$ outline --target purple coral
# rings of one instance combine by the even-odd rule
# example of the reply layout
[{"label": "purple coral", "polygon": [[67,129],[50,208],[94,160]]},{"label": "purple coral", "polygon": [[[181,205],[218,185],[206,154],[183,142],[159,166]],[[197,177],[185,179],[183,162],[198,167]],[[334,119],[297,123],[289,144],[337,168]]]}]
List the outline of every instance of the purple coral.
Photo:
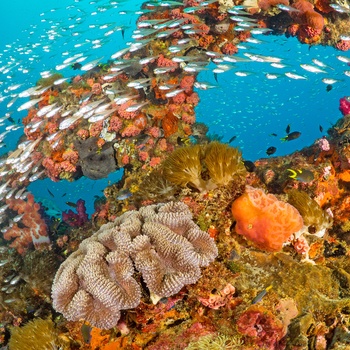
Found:
[{"label": "purple coral", "polygon": [[73,227],[79,227],[83,225],[84,223],[88,221],[88,215],[86,212],[85,201],[81,199],[79,199],[76,204],[76,209],[77,213],[75,213],[71,210],[68,210],[68,212],[63,212],[62,214],[62,218],[64,222]]},{"label": "purple coral", "polygon": [[60,312],[69,320],[77,320],[84,318],[94,326],[107,329],[116,325],[120,317],[120,310],[134,308],[139,304],[141,297],[141,288],[134,278],[134,266],[141,273],[148,288],[155,299],[176,294],[184,285],[194,283],[199,279],[201,273],[200,266],[206,266],[216,258],[218,252],[213,239],[193,222],[191,213],[185,204],[172,202],[165,204],[146,206],[137,211],[129,211],[117,218],[114,222],[104,225],[94,234],[80,244],[78,251],[74,252],[60,267],[55,277],[52,290],[53,307]]}]

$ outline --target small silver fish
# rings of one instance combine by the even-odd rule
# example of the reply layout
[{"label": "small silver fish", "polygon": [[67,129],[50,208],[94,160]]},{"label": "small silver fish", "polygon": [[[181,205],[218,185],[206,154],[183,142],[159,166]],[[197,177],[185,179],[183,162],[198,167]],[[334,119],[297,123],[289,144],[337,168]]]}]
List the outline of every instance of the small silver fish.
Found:
[{"label": "small silver fish", "polygon": [[88,71],[94,68],[100,63],[103,58],[104,57],[99,57],[101,58],[96,59],[85,64],[79,69],[83,71]]},{"label": "small silver fish", "polygon": [[21,111],[24,110],[29,109],[34,106],[39,102],[43,100],[43,98],[39,98],[37,99],[33,99],[26,102],[19,107],[18,107],[17,111]]},{"label": "small silver fish", "polygon": [[306,77],[290,72],[286,72],[285,75],[290,78],[292,79],[299,80],[303,80],[307,79]]},{"label": "small silver fish", "polygon": [[300,64],[300,67],[303,68],[303,69],[313,73],[327,73],[327,72],[319,68],[312,65],[306,64]]},{"label": "small silver fish", "polygon": [[301,11],[291,6],[286,5],[282,4],[278,4],[275,6],[281,10],[289,12],[299,12]]}]

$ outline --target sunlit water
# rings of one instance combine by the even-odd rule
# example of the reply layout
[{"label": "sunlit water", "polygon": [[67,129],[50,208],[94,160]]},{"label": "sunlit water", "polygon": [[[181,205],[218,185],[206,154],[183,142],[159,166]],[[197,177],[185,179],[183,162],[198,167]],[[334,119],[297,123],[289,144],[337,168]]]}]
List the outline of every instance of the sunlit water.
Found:
[{"label": "sunlit water", "polygon": [[[206,123],[209,127],[209,133],[218,137],[227,142],[235,135],[236,139],[230,144],[241,148],[245,159],[253,160],[266,156],[266,149],[271,146],[277,147],[276,155],[284,155],[309,145],[319,138],[326,134],[326,130],[341,116],[338,109],[339,98],[349,94],[349,87],[350,78],[344,75],[343,71],[350,68],[336,58],[337,54],[349,57],[349,53],[342,53],[329,47],[301,45],[296,39],[279,36],[255,35],[263,42],[259,44],[246,43],[247,50],[241,49],[237,55],[244,57],[245,52],[281,58],[287,68],[280,69],[271,67],[268,63],[254,62],[239,63],[230,71],[217,75],[217,82],[211,69],[200,74],[198,80],[211,82],[219,87],[199,92],[201,100],[197,108],[197,121]],[[1,76],[0,97],[11,95],[7,88],[17,84],[24,84],[15,93],[34,85],[40,77],[41,72],[54,70],[66,59],[78,53],[88,56],[86,62],[99,58],[103,61],[107,61],[113,53],[123,48],[132,40],[131,35],[136,26],[138,15],[134,12],[141,7],[142,1],[130,1],[117,3],[116,1],[64,1],[18,0],[1,4],[0,19],[1,33],[7,33],[0,36],[0,58]],[[49,180],[35,182],[29,187],[35,196],[52,200],[60,210],[67,210],[66,201],[75,202],[80,198],[86,199],[89,213],[93,213],[93,204],[94,196],[100,196],[108,181],[115,181],[120,178],[122,170],[103,180],[95,181],[83,178],[73,183],[61,182],[56,184]],[[18,99],[9,109],[5,106],[13,99],[9,96],[0,105],[1,116],[8,111],[13,111],[12,117],[18,124],[27,113],[15,111],[26,100]],[[305,71],[299,65],[304,63],[311,64],[315,58],[329,66],[324,73],[315,74]],[[16,143],[23,133],[22,128],[5,137],[6,146],[0,150],[3,154],[16,147]],[[289,123],[292,131],[302,132],[299,139],[284,143],[279,139],[286,135],[285,130]],[[327,85],[321,81],[326,77],[339,80],[330,91],[326,90]],[[286,71],[305,76],[306,80],[292,80],[283,75]],[[66,78],[80,73],[68,67],[60,71]],[[282,74],[280,78],[273,80],[266,79],[266,73]],[[235,74],[242,71],[248,72],[248,76],[240,77]],[[121,31],[115,28],[125,26],[124,38]],[[53,193],[54,197],[49,194],[47,188]],[[107,34],[114,28],[114,33]]]}]

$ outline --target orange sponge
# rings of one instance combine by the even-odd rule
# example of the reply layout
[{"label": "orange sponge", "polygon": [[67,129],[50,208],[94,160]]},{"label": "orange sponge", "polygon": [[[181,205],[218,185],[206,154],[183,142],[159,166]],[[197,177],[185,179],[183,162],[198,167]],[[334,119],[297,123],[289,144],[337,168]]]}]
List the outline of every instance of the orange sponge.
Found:
[{"label": "orange sponge", "polygon": [[245,193],[234,201],[232,205],[232,213],[236,221],[236,232],[242,235],[252,242],[259,248],[268,251],[278,251],[282,249],[282,246],[292,234],[300,230],[303,226],[303,219],[296,208],[289,204],[279,200],[273,194],[267,194],[261,189],[256,189],[247,185]]}]

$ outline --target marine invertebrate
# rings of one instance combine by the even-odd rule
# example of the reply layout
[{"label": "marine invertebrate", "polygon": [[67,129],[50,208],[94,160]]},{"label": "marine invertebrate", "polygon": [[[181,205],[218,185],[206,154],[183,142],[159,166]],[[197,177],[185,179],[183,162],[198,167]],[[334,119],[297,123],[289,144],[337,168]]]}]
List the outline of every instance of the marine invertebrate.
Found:
[{"label": "marine invertebrate", "polygon": [[[242,162],[241,153],[238,149],[229,146],[216,141],[204,146],[196,145],[177,149],[164,161],[162,165],[164,177],[175,184],[182,186],[189,185],[196,188],[201,191],[213,189],[219,186],[226,185],[236,177],[245,177],[246,170]],[[204,180],[202,174],[206,171],[209,173],[209,180]]]},{"label": "marine invertebrate", "polygon": [[220,349],[231,350],[238,349],[238,347],[243,345],[243,340],[238,336],[231,337],[223,334],[216,335],[212,334],[208,334],[195,341],[190,342],[190,344],[184,350],[200,350],[204,349],[209,350],[222,350]]},{"label": "marine invertebrate", "polygon": [[186,205],[180,202],[169,202],[171,203],[143,207],[138,211],[127,212],[112,222],[102,226],[97,232],[80,244],[79,249],[70,256],[60,267],[55,277],[52,289],[53,306],[58,311],[63,313],[67,319],[74,320],[85,319],[95,326],[101,328],[110,328],[116,325],[120,317],[120,310],[137,307],[141,297],[141,289],[133,275],[135,267],[141,273],[148,288],[155,299],[176,294],[184,285],[196,282],[200,276],[201,272],[200,267],[208,265],[217,256],[217,249],[212,239],[193,222],[191,213]]},{"label": "marine invertebrate", "polygon": [[231,147],[226,144],[215,141],[207,145],[204,151],[204,162],[209,172],[210,179],[209,181],[214,184],[219,186],[223,185],[227,185],[235,177],[245,177],[246,173],[246,169],[242,161],[242,155],[240,151],[236,148]]},{"label": "marine invertebrate", "polygon": [[81,199],[79,199],[76,204],[76,209],[77,213],[75,213],[71,210],[68,210],[68,212],[63,212],[62,215],[62,220],[70,226],[73,227],[79,227],[83,225],[84,223],[88,221],[88,215],[86,212],[85,201]]},{"label": "marine invertebrate", "polygon": [[5,231],[3,235],[6,240],[10,240],[15,238],[10,245],[10,247],[15,248],[21,255],[25,252],[30,244],[33,243],[35,248],[38,249],[43,245],[48,245],[50,241],[46,224],[39,213],[40,205],[34,201],[34,197],[30,192],[27,196],[27,201],[19,198],[18,199],[12,198],[6,200],[8,207],[12,210],[17,211],[20,216],[21,216],[18,221],[21,221],[23,227],[18,226],[16,221],[9,229]]},{"label": "marine invertebrate", "polygon": [[166,159],[162,165],[163,169],[164,177],[175,184],[181,186],[185,186],[188,184],[200,190],[204,190],[206,187],[206,183],[201,177],[201,172],[202,168],[201,163],[201,148],[198,144],[194,146],[180,148],[176,150],[169,156]]},{"label": "marine invertebrate", "polygon": [[242,235],[250,241],[256,246],[261,249],[269,251],[278,251],[282,249],[282,246],[292,234],[300,230],[303,226],[303,220],[297,209],[289,204],[279,200],[273,194],[267,194],[261,189],[257,189],[250,186],[246,186],[246,192],[232,203],[232,214],[236,221],[235,231]]},{"label": "marine invertebrate", "polygon": [[339,109],[343,115],[347,115],[350,114],[350,98],[348,97],[344,97],[339,100],[340,105],[339,108]]},{"label": "marine invertebrate", "polygon": [[237,321],[237,328],[239,332],[243,335],[248,336],[252,341],[255,346],[263,347],[265,349],[269,349],[274,350],[278,345],[279,341],[284,337],[285,333],[284,328],[282,322],[278,319],[268,310],[262,306],[254,305],[243,312],[240,316]]},{"label": "marine invertebrate", "polygon": [[322,209],[316,201],[309,196],[306,192],[293,189],[288,192],[288,202],[296,208],[302,216],[304,225],[308,228],[309,232],[321,237],[325,234],[326,229],[332,227],[332,218],[324,211]]},{"label": "marine invertebrate", "polygon": [[58,331],[55,329],[54,324],[50,319],[45,320],[41,319],[34,319],[33,321],[29,321],[25,326],[21,327],[13,327],[11,330],[11,337],[9,343],[9,348],[12,350],[21,350],[25,349],[38,350],[69,349],[69,344],[64,343],[58,336]]}]

